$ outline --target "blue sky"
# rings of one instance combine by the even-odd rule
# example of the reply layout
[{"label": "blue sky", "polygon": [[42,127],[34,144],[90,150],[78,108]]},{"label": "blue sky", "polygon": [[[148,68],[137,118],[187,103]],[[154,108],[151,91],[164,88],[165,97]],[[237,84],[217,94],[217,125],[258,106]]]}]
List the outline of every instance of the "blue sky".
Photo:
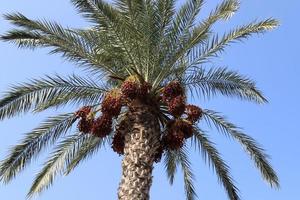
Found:
[{"label": "blue sky", "polygon": [[[298,61],[300,41],[299,15],[300,1],[296,0],[283,1],[265,0],[242,0],[241,9],[229,22],[217,24],[216,31],[222,32],[236,25],[240,25],[256,19],[274,17],[280,20],[281,26],[276,30],[266,34],[252,37],[245,42],[231,45],[223,55],[215,61],[215,66],[227,66],[255,79],[258,85],[270,101],[268,105],[256,105],[251,103],[223,97],[214,98],[209,101],[195,100],[195,102],[205,108],[213,109],[222,112],[232,121],[244,128],[246,132],[258,140],[265,147],[272,158],[271,162],[278,173],[281,183],[281,190],[271,190],[262,179],[251,161],[238,144],[233,141],[229,141],[215,131],[210,131],[210,136],[215,142],[227,162],[231,167],[232,174],[240,190],[244,200],[269,200],[296,199],[300,196],[299,187],[300,174],[299,147],[299,108],[300,96],[299,91],[300,81],[299,77],[300,71]],[[54,186],[42,194],[38,199],[43,200],[63,199],[84,200],[115,199],[121,171],[121,158],[115,154],[108,147],[99,152],[94,158],[83,164],[68,177],[61,177],[56,180]],[[37,51],[21,50],[10,44],[0,42],[0,94],[4,93],[10,84],[25,81],[31,78],[55,73],[64,74],[81,73],[81,71],[73,65],[63,60],[57,55],[48,55],[44,48]],[[31,18],[45,18],[57,21],[71,27],[83,27],[87,24],[78,16],[68,0],[31,0],[27,1],[11,0],[1,0],[0,5],[0,14],[16,11],[20,12]],[[62,109],[49,111],[36,115],[27,114],[16,118],[0,122],[0,158],[3,159],[10,147],[15,144],[28,132],[47,116],[71,110],[71,108],[67,107]],[[205,200],[222,200],[227,198],[225,193],[211,169],[203,163],[201,156],[195,153],[191,153],[192,164],[196,178],[196,188],[199,198]],[[6,199],[19,200],[24,199],[34,176],[41,167],[46,157],[46,153],[35,162],[22,173],[9,185],[0,185],[0,199]],[[151,199],[156,200],[165,199],[184,200],[184,192],[182,182],[182,174],[178,172],[174,185],[169,187],[162,165],[159,164],[155,166],[153,186],[151,190]],[[206,15],[219,1],[208,1],[199,18]],[[12,27],[0,17],[0,35]]]}]

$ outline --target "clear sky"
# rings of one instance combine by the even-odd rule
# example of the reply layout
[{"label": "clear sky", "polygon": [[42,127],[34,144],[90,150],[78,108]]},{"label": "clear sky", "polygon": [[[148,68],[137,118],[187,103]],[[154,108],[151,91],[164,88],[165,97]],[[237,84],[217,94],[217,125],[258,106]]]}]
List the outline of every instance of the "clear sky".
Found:
[{"label": "clear sky", "polygon": [[[205,108],[213,109],[224,113],[232,121],[244,128],[246,132],[258,140],[265,147],[272,158],[272,163],[280,178],[281,190],[272,190],[260,177],[259,172],[255,169],[253,164],[237,143],[228,140],[214,131],[210,132],[211,139],[213,139],[227,162],[231,167],[232,174],[240,190],[244,200],[295,200],[300,198],[299,182],[300,178],[299,143],[299,126],[300,96],[299,91],[300,81],[299,77],[300,71],[298,61],[300,42],[299,38],[300,32],[299,20],[300,0],[283,1],[265,0],[242,0],[241,9],[229,22],[217,25],[217,30],[222,32],[234,26],[249,22],[255,19],[274,17],[281,21],[281,26],[276,30],[264,35],[255,36],[242,43],[234,44],[227,48],[226,53],[216,60],[216,66],[227,66],[253,78],[269,99],[269,104],[261,106],[247,102],[221,97],[214,98],[210,101],[196,100],[196,103]],[[68,177],[61,177],[56,180],[54,186],[42,194],[38,199],[43,200],[65,199],[80,200],[111,200],[115,199],[121,171],[121,158],[114,153],[108,147],[103,149],[94,157],[83,164]],[[4,93],[10,84],[25,81],[30,78],[56,73],[64,74],[81,73],[73,65],[63,60],[57,55],[48,55],[45,49],[35,51],[21,50],[10,44],[0,42],[0,94]],[[0,0],[0,14],[16,11],[20,12],[31,18],[45,18],[58,21],[65,25],[72,27],[83,27],[87,24],[78,16],[68,0],[29,0],[25,1],[15,0]],[[47,116],[71,110],[69,107],[36,115],[29,114],[0,122],[0,158],[3,159],[10,147],[15,144],[29,131]],[[216,177],[211,169],[203,163],[200,155],[193,153],[191,155],[193,168],[196,175],[196,189],[201,200],[223,200],[227,199],[225,192],[218,182]],[[9,185],[0,185],[0,199],[7,200],[24,200],[34,176],[41,167],[45,159],[45,153],[21,174]],[[184,192],[182,182],[182,174],[178,172],[174,185],[170,187],[161,164],[155,165],[153,186],[151,190],[151,199],[156,200],[166,199],[179,200],[184,199]],[[207,1],[200,16],[205,16],[218,1]],[[12,27],[0,17],[0,35]]]}]

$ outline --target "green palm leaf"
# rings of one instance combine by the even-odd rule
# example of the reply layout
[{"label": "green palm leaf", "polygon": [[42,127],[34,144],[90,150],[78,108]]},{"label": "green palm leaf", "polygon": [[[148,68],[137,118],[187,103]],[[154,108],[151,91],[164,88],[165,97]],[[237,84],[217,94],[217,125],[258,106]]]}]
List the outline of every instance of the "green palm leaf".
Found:
[{"label": "green palm leaf", "polygon": [[170,71],[171,67],[173,67],[174,63],[178,61],[181,55],[179,52],[179,48],[181,51],[183,45],[189,37],[189,30],[193,24],[198,14],[203,3],[203,0],[190,0],[182,6],[180,10],[177,13],[173,22],[171,26],[167,27],[166,33],[167,33],[162,42],[161,50],[160,55],[164,55],[164,58],[160,58],[159,62],[164,68],[156,72],[160,74],[154,74],[155,79],[153,84],[156,86],[161,82]]},{"label": "green palm leaf", "polygon": [[171,185],[173,184],[176,171],[178,166],[181,166],[184,178],[184,185],[185,189],[186,197],[187,200],[192,200],[196,198],[197,197],[194,186],[193,181],[194,183],[194,175],[191,170],[191,164],[188,157],[188,153],[186,148],[181,148],[183,149],[172,151],[170,150],[166,151],[164,158],[164,163],[167,174],[167,176]]},{"label": "green palm leaf", "polygon": [[80,148],[69,161],[66,165],[66,168],[64,174],[67,175],[71,173],[81,162],[94,155],[105,142],[105,139],[104,139],[97,137],[92,136],[90,137],[89,137],[85,140],[82,143]]},{"label": "green palm leaf", "polygon": [[[210,29],[214,23],[221,19],[227,19],[234,14],[237,10],[239,6],[239,2],[236,0],[224,0],[220,5],[216,7],[214,11],[210,13],[209,17],[201,23],[195,27],[191,28],[192,23],[184,23],[186,28],[184,32],[188,33],[190,34],[183,35],[185,36],[179,40],[181,45],[177,46],[178,41],[175,39],[181,37],[176,36],[177,31],[173,37],[172,32],[167,36],[171,35],[172,37],[166,37],[168,41],[166,52],[163,52],[169,60],[171,62],[163,63],[164,67],[156,79],[155,83],[158,85],[164,78],[169,76],[176,75],[179,73],[184,73],[188,67],[182,65],[182,60],[186,56],[190,57],[195,55],[195,50],[200,47],[196,47],[202,44],[206,42],[210,34]],[[186,16],[192,17],[190,22],[193,22],[203,3],[202,1],[195,1],[190,4],[190,9],[184,9],[189,6],[188,2],[181,12],[186,13],[187,11],[191,11],[187,13],[195,13]],[[189,20],[181,20],[184,22],[189,21]],[[169,52],[174,53],[169,56]],[[188,27],[187,24],[191,24]],[[197,6],[193,5],[196,4]],[[172,79],[173,77],[169,78]],[[179,10],[179,16],[180,12]]]},{"label": "green palm leaf", "polygon": [[187,150],[188,149],[181,148],[178,153],[178,159],[177,157],[179,164],[180,164],[183,171],[184,180],[184,184],[186,195],[186,199],[189,200],[193,200],[197,197],[193,183],[194,181],[194,176],[191,170],[191,165],[188,157]]},{"label": "green palm leaf", "polygon": [[72,112],[68,114],[64,114],[49,118],[38,127],[31,132],[27,134],[23,140],[17,145],[12,148],[7,158],[1,161],[0,168],[0,180],[7,184],[10,181],[29,164],[31,160],[37,157],[44,149],[50,145],[54,144],[57,139],[62,136],[70,129],[76,118]]},{"label": "green palm leaf", "polygon": [[51,154],[49,158],[46,163],[45,163],[43,168],[37,175],[32,185],[28,194],[28,198],[32,198],[35,194],[39,194],[40,193],[44,190],[51,186],[55,178],[58,173],[62,173],[64,171],[66,163],[67,163],[73,158],[75,153],[80,148],[82,144],[89,136],[80,134],[81,135],[75,134],[77,135],[73,135],[69,136],[61,142],[59,144]]},{"label": "green palm leaf", "polygon": [[53,77],[47,76],[45,78],[39,79],[35,79],[28,83],[20,84],[12,87],[0,101],[0,120],[11,117],[21,113],[26,112],[33,108],[40,111],[48,108],[54,106],[58,106],[72,101],[75,102],[80,102],[91,103],[96,102],[100,100],[102,95],[106,90],[91,80],[73,75],[69,77],[64,78],[57,75]]},{"label": "green palm leaf", "polygon": [[225,0],[212,11],[208,17],[203,22],[199,22],[199,24],[192,28],[191,33],[191,35],[189,39],[186,43],[186,47],[185,48],[189,50],[188,52],[188,56],[195,55],[194,52],[194,47],[200,46],[206,43],[208,38],[212,33],[211,29],[216,22],[220,20],[227,20],[231,18],[238,9],[239,7],[239,1],[237,0]]},{"label": "green palm leaf", "polygon": [[[37,20],[32,20],[19,13],[14,14],[10,14],[5,16],[7,20],[11,21],[15,25],[22,29],[15,29],[10,31],[4,35],[0,36],[2,40],[16,43],[19,47],[28,48],[44,47],[48,47],[52,48],[51,53],[61,53],[63,57],[78,64],[82,66],[87,66],[95,70],[105,72],[114,75],[115,73],[105,59],[101,57],[93,47],[95,45],[92,45],[82,37],[75,31],[68,28],[63,27],[57,23],[51,22],[45,20],[41,21]],[[101,45],[100,41],[97,45]],[[102,36],[99,33],[98,36]],[[95,41],[93,42],[99,41],[99,39]]]},{"label": "green palm leaf", "polygon": [[203,0],[189,0],[183,5],[177,13],[174,20],[172,25],[168,31],[168,42],[171,42],[171,44],[175,44],[178,46],[175,49],[181,46],[187,40],[185,39],[189,37],[189,32],[190,28],[194,25],[195,20],[203,4]]},{"label": "green palm leaf", "polygon": [[193,55],[196,55],[192,60],[187,68],[188,68],[195,65],[203,63],[210,59],[211,57],[219,55],[220,52],[224,51],[224,48],[230,44],[234,42],[242,40],[247,38],[253,34],[263,33],[269,30],[271,30],[277,27],[279,22],[274,19],[269,19],[259,22],[254,22],[240,27],[233,30],[226,34],[225,34],[220,40],[218,35],[216,35],[210,40],[207,43],[204,47],[200,47],[199,56],[197,56],[197,53]]},{"label": "green palm leaf", "polygon": [[165,152],[164,159],[165,171],[166,169],[168,179],[170,184],[172,185],[174,181],[174,179],[177,169],[177,162],[176,158],[177,160],[176,152],[172,151],[169,151],[169,150]]},{"label": "green palm leaf", "polygon": [[163,35],[165,32],[168,26],[170,26],[171,22],[172,22],[172,18],[175,12],[175,0],[159,0],[155,2],[154,1],[154,5],[156,12],[157,10],[157,23],[159,27],[160,32],[160,36],[158,37],[162,40],[163,39]]},{"label": "green palm leaf", "polygon": [[272,167],[268,160],[269,156],[264,152],[265,150],[251,137],[242,132],[240,129],[230,122],[227,121],[225,117],[214,111],[210,110],[204,110],[204,116],[208,124],[212,124],[221,132],[235,139],[244,147],[245,151],[249,154],[251,158],[254,162],[256,166],[260,171],[262,175],[263,178],[269,183],[271,187],[275,187],[278,188],[279,186],[279,180],[274,169]]},{"label": "green palm leaf", "polygon": [[183,81],[184,85],[189,89],[191,93],[196,92],[199,97],[209,98],[216,95],[216,94],[220,94],[231,97],[238,97],[243,100],[249,100],[258,103],[266,103],[267,99],[263,95],[260,90],[256,87],[254,82],[250,79],[244,76],[241,76],[238,72],[231,71],[226,68],[212,68],[208,71],[203,68],[197,68],[196,72],[192,72],[185,77]]},{"label": "green palm leaf", "polygon": [[[140,34],[138,30],[136,30],[134,26],[123,19],[123,17],[114,7],[107,3],[103,1],[99,0],[72,0],[73,3],[77,8],[83,15],[85,17],[93,22],[97,24],[99,31],[105,31],[107,35],[112,35],[111,42],[118,44],[122,47],[124,53],[126,54],[130,61],[129,66],[124,66],[130,71],[139,74],[141,70],[141,66],[137,65],[139,52],[134,48],[133,44],[136,44],[135,40],[138,40]],[[134,35],[134,40],[132,39]]]},{"label": "green palm leaf", "polygon": [[217,150],[214,145],[203,132],[198,129],[199,130],[195,130],[193,138],[196,147],[198,147],[199,151],[201,150],[204,160],[209,162],[209,165],[213,167],[214,171],[215,170],[219,180],[223,185],[227,192],[227,194],[230,200],[239,200],[240,198],[238,194],[238,189],[234,184],[234,182],[230,175],[229,168],[225,162],[224,162],[220,156],[220,154]]}]

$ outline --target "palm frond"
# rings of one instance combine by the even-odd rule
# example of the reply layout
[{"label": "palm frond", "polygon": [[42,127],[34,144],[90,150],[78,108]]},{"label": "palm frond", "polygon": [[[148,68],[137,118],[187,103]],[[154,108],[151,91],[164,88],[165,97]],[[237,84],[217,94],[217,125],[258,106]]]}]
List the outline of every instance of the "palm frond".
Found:
[{"label": "palm frond", "polygon": [[167,45],[164,44],[165,36],[168,32],[168,29],[172,24],[173,17],[175,13],[175,0],[159,0],[154,2],[153,8],[154,12],[153,21],[154,27],[156,27],[155,31],[154,32],[153,30],[152,37],[154,41],[152,47],[153,51],[152,56],[153,57],[151,60],[153,64],[150,74],[152,75],[150,77],[151,81],[154,81],[157,75],[161,69],[154,66],[159,66],[164,58],[164,55],[159,52],[163,52],[162,49],[166,49]]},{"label": "palm frond", "polygon": [[42,41],[41,40],[42,36],[40,33],[31,31],[21,30],[15,29],[13,29],[9,31],[4,35],[1,35],[0,39],[4,41],[12,42],[16,44],[19,48],[26,48],[35,49],[35,48],[43,45]]},{"label": "palm frond", "polygon": [[197,45],[204,43],[204,42],[208,37],[211,33],[211,29],[214,24],[219,20],[227,20],[238,10],[239,6],[239,1],[237,0],[225,0],[219,5],[211,12],[207,19],[206,18],[203,22],[199,22],[199,24],[192,28],[191,32],[191,36],[189,40],[186,45],[187,45],[187,49],[191,49]]},{"label": "palm frond", "polygon": [[67,163],[71,160],[84,142],[89,137],[88,135],[80,134],[75,134],[77,135],[73,135],[69,136],[61,142],[60,143],[51,154],[49,158],[44,165],[43,169],[38,173],[33,183],[27,196],[28,198],[32,198],[34,195],[39,194],[46,189],[50,187],[53,182],[55,178],[58,174],[63,172]]},{"label": "palm frond", "polygon": [[213,12],[209,15],[209,20],[206,21],[215,21],[219,19],[227,20],[231,18],[239,8],[240,4],[239,0],[224,0],[221,4],[217,6]]},{"label": "palm frond", "polygon": [[203,4],[203,0],[189,0],[183,5],[177,13],[170,27],[166,31],[165,39],[162,41],[163,45],[161,49],[162,50],[161,54],[165,57],[160,59],[161,65],[165,67],[156,72],[160,74],[153,74],[156,79],[154,81],[156,86],[164,79],[165,75],[169,73],[170,70],[182,54],[177,53],[180,52],[185,52],[181,50],[189,37],[190,32],[189,31],[193,25],[196,18]]},{"label": "palm frond", "polygon": [[105,141],[104,139],[97,137],[91,136],[82,142],[80,149],[74,153],[74,156],[70,159],[66,165],[64,174],[67,175],[69,174],[83,161],[95,154],[104,143]]},{"label": "palm frond", "polygon": [[[90,47],[93,51],[93,56],[98,62],[105,63],[105,65],[110,67],[110,68],[114,73],[108,74],[110,76],[119,76],[124,77],[128,76],[127,69],[127,65],[130,65],[130,61],[127,57],[121,45],[115,42],[114,36],[110,35],[96,27],[93,27],[88,29],[83,29],[73,30],[71,31],[80,36]],[[99,73],[96,68],[91,70]],[[103,73],[103,75],[107,75],[107,74]]]},{"label": "palm frond", "polygon": [[122,17],[127,19],[127,25],[129,25],[140,31],[140,33],[144,32],[139,30],[142,28],[143,28],[144,24],[141,23],[144,18],[145,18],[145,14],[149,11],[147,6],[151,6],[150,10],[151,9],[153,8],[153,1],[133,0],[116,0],[114,4],[119,12],[120,12]]},{"label": "palm frond", "polygon": [[[186,45],[187,42],[190,38],[190,30],[194,25],[197,16],[200,11],[202,6],[204,2],[203,0],[189,0],[182,6],[174,20],[173,25],[173,27],[169,31],[171,32],[166,35],[170,37],[166,39],[171,43],[167,46],[171,46],[174,55],[171,55],[172,60],[167,65],[173,66],[175,62],[176,62],[185,54],[187,50]],[[175,48],[171,45],[170,44],[175,44]]]},{"label": "palm frond", "polygon": [[164,159],[164,163],[167,174],[168,179],[170,184],[172,185],[174,181],[174,179],[177,169],[177,165],[175,152],[171,151],[166,151],[165,154]]},{"label": "palm frond", "polygon": [[187,200],[192,200],[196,198],[197,197],[193,183],[194,179],[194,175],[191,170],[191,164],[188,158],[187,150],[184,146],[184,148],[174,151],[169,150],[165,152],[164,157],[164,163],[167,174],[167,176],[171,185],[173,184],[178,165],[180,165],[183,172],[184,180],[184,184],[186,196]]},{"label": "palm frond", "polygon": [[[167,35],[171,38],[167,38],[171,44],[183,45],[181,44],[186,41],[186,37],[188,37],[190,28],[193,26],[195,21],[198,14],[199,13],[204,1],[202,0],[188,0],[180,9],[174,19],[172,27],[171,26],[168,34]],[[176,40],[172,42],[171,41],[171,40]]]},{"label": "palm frond", "polygon": [[48,47],[52,48],[51,53],[61,53],[63,57],[80,65],[92,67],[96,70],[112,74],[116,74],[111,68],[111,66],[107,66],[101,57],[94,51],[93,46],[81,37],[73,30],[73,31],[68,28],[63,27],[57,23],[51,22],[44,20],[32,20],[19,13],[14,14],[9,14],[5,16],[11,23],[21,28],[10,31],[1,37],[2,40],[16,43],[20,47],[34,48],[39,47]]},{"label": "palm frond", "polygon": [[[191,56],[195,62],[195,55],[201,55],[194,52],[200,52],[198,49],[204,44],[206,43],[211,33],[211,28],[215,22],[222,19],[225,20],[229,19],[239,8],[239,0],[225,0],[219,5],[210,13],[209,17],[202,22],[195,26],[191,26],[186,30],[189,34],[182,38],[178,41],[172,37],[169,41],[170,42],[167,46],[172,48],[177,43],[181,44],[180,48],[175,49],[174,56],[165,53],[171,62],[165,65],[163,70],[160,70],[158,75],[155,81],[155,85],[159,85],[167,76],[170,79],[177,78],[182,74],[190,67],[188,63],[185,62],[185,58],[187,57],[189,62]],[[194,7],[200,9],[204,1],[194,1],[195,4],[198,3],[198,7]],[[195,13],[199,12],[199,10],[195,10]],[[168,47],[166,51],[170,51]]]},{"label": "palm frond", "polygon": [[254,162],[256,167],[260,170],[262,176],[270,185],[272,187],[279,188],[279,180],[274,169],[272,167],[268,160],[269,156],[264,152],[265,150],[251,137],[242,132],[240,129],[230,122],[223,116],[216,112],[211,110],[204,110],[204,117],[208,124],[212,124],[221,132],[226,134],[226,135],[235,139],[241,144]]},{"label": "palm frond", "polygon": [[210,98],[210,97],[215,95],[220,94],[231,97],[237,97],[243,100],[247,100],[252,101],[258,103],[266,103],[267,99],[263,95],[261,91],[256,87],[254,81],[246,77],[241,75],[237,72],[228,70],[227,68],[212,68],[208,71],[201,67],[196,69],[190,73],[184,78],[183,83],[190,91],[190,93],[196,92],[198,97]]},{"label": "palm frond", "polygon": [[154,4],[154,1],[136,1],[140,4],[142,4],[138,7],[142,7],[140,9],[141,16],[136,18],[137,24],[142,25],[138,28],[143,35],[143,37],[140,44],[141,44],[141,49],[143,49],[143,53],[140,55],[142,56],[140,59],[143,64],[142,70],[146,81],[149,81],[149,79],[152,79],[152,75],[150,71],[153,71],[154,66],[155,66],[158,55],[157,47],[161,40],[161,36],[159,32],[160,30],[160,25],[156,19],[157,15]]},{"label": "palm frond", "polygon": [[175,0],[159,0],[157,1],[156,2],[156,9],[158,13],[160,23],[160,29],[162,34],[164,34],[166,27],[170,24],[172,19],[175,12]]},{"label": "palm frond", "polygon": [[208,161],[210,166],[215,170],[219,180],[222,184],[227,192],[227,194],[230,200],[239,200],[240,198],[238,194],[238,189],[234,184],[234,182],[230,174],[230,170],[226,163],[223,160],[214,145],[203,132],[198,129],[194,131],[193,139],[196,146],[202,153],[202,155],[205,161]]},{"label": "palm frond", "polygon": [[79,12],[80,13],[91,22],[95,23],[98,26],[102,26],[100,27],[106,28],[108,27],[110,23],[115,23],[116,17],[119,13],[117,9],[116,9],[108,3],[104,1],[100,0],[70,0]]},{"label": "palm frond", "polygon": [[63,136],[72,125],[76,119],[73,113],[64,114],[49,118],[45,121],[37,128],[31,132],[27,134],[23,140],[17,145],[12,148],[7,158],[2,161],[0,165],[0,180],[6,183],[10,182],[13,178],[27,166],[30,162],[30,161],[38,156],[40,152],[50,145],[52,145],[59,137]]},{"label": "palm frond", "polygon": [[57,75],[53,77],[46,76],[46,78],[38,79],[34,79],[30,82],[13,86],[0,101],[0,120],[7,118],[12,117],[18,114],[26,112],[33,108],[37,110],[43,110],[49,107],[54,106],[58,106],[67,103],[71,101],[82,102],[89,102],[96,99],[97,100],[101,99],[102,95],[106,90],[91,80],[81,77],[73,75],[66,78],[61,77]]},{"label": "palm frond", "polygon": [[224,48],[230,44],[234,42],[242,40],[247,38],[253,34],[263,33],[267,31],[267,30],[271,30],[278,26],[278,21],[274,20],[276,19],[269,19],[259,22],[254,22],[237,28],[233,30],[226,34],[225,34],[220,40],[218,35],[213,36],[211,40],[207,42],[207,43],[204,47],[200,47],[199,56],[195,56],[190,63],[189,66],[192,66],[203,63],[211,58],[211,57],[218,56],[220,52],[224,51]]},{"label": "palm frond", "polygon": [[[210,30],[211,28],[217,21],[222,19],[225,20],[229,19],[238,9],[239,7],[239,1],[237,0],[224,0],[221,4],[216,7],[210,14],[209,17],[202,22],[199,22],[199,24],[193,27],[189,27],[193,30],[189,30],[190,34],[186,41],[182,44],[184,48],[182,48],[177,52],[178,56],[178,58],[180,58],[189,53],[190,49],[191,49],[195,46],[202,43],[207,39],[211,32]],[[177,61],[176,59],[173,61]],[[203,3],[202,1],[201,4]]]},{"label": "palm frond", "polygon": [[187,150],[188,149],[182,148],[181,148],[178,153],[178,161],[180,164],[183,171],[184,178],[184,182],[186,195],[186,199],[189,200],[193,200],[197,197],[193,183],[194,179],[194,175],[191,170],[191,164],[188,157]]},{"label": "palm frond", "polygon": [[79,11],[85,17],[96,24],[99,31],[104,31],[108,35],[112,36],[111,40],[112,42],[120,45],[123,50],[125,55],[127,55],[129,62],[130,60],[129,66],[124,66],[130,71],[137,74],[141,71],[140,66],[136,63],[138,62],[137,58],[139,58],[139,48],[135,48],[133,44],[136,44],[135,40],[138,40],[141,34],[139,32],[132,24],[128,23],[128,21],[123,18],[119,11],[112,6],[108,3],[100,0],[72,0],[73,3]]}]

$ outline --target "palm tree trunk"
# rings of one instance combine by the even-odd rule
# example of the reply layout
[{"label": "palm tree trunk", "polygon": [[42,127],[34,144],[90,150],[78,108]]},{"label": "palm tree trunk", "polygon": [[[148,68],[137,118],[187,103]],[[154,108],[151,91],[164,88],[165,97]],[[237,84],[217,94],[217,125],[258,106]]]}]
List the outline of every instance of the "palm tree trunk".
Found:
[{"label": "palm tree trunk", "polygon": [[122,176],[118,192],[118,200],[149,200],[149,195],[150,189],[152,182],[152,173],[155,156],[157,150],[159,145],[158,140],[159,136],[160,128],[158,121],[148,108],[146,105],[139,104],[134,106],[132,106],[128,115],[130,127],[128,132],[125,136],[125,140],[124,157],[122,163]]}]

